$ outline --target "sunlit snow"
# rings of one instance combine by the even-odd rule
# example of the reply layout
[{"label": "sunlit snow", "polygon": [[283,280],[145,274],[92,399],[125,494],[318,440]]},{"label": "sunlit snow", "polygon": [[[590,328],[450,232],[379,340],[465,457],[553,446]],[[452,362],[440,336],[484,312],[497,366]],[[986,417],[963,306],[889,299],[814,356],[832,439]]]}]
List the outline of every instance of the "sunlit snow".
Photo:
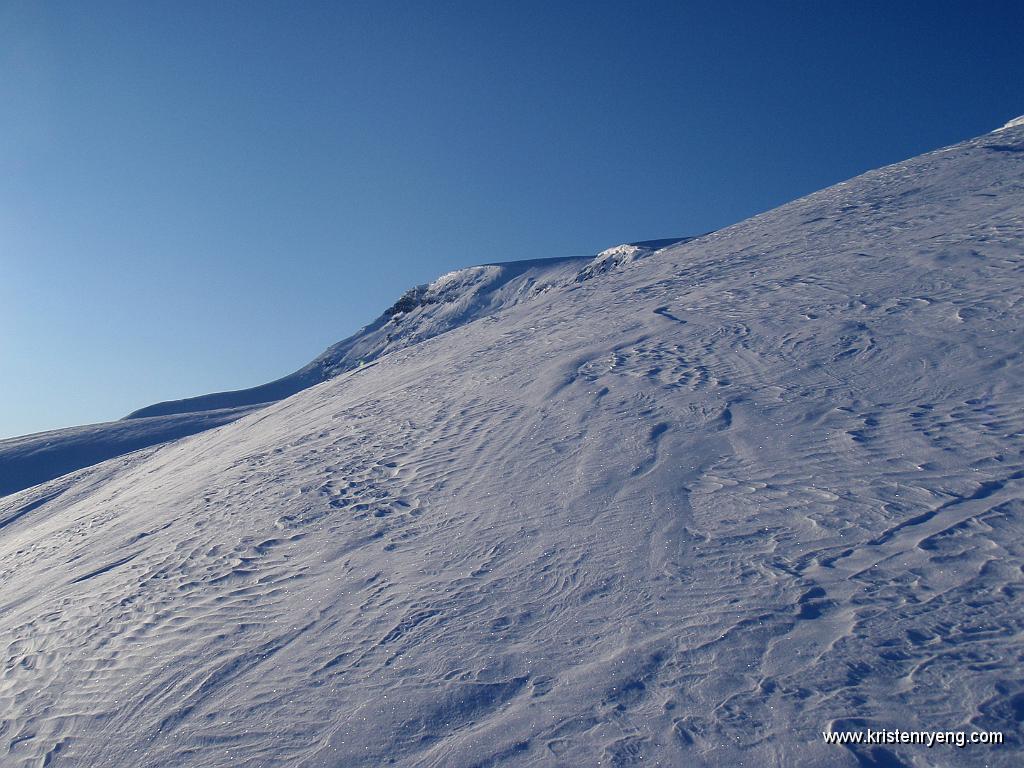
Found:
[{"label": "sunlit snow", "polygon": [[[113,458],[0,498],[0,762],[5,766],[232,766],[1014,766],[1022,760],[1024,576],[1024,124],[875,171],[691,242],[611,250],[599,257],[471,268],[410,292],[394,310],[315,361],[301,391],[215,428]],[[823,729],[1003,730],[1007,743],[998,747],[836,746],[823,743]],[[249,405],[226,398],[164,410]]]}]

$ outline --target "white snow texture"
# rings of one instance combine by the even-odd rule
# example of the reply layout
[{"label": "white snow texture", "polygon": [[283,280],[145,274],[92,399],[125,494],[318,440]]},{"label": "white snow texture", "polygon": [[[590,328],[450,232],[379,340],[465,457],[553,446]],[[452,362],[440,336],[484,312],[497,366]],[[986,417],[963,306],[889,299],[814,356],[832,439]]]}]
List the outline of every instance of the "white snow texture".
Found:
[{"label": "white snow texture", "polygon": [[[327,380],[264,407],[230,414],[237,420],[82,468],[0,498],[0,764],[6,767],[521,766],[1012,766],[1024,763],[1024,570],[1024,125],[1017,125],[850,180],[723,230],[674,246],[613,248],[598,258],[473,267],[409,292],[391,311],[318,362]],[[820,734],[825,729],[1003,730],[1002,746],[827,745]],[[6,462],[40,446],[30,440],[0,456]]]}]

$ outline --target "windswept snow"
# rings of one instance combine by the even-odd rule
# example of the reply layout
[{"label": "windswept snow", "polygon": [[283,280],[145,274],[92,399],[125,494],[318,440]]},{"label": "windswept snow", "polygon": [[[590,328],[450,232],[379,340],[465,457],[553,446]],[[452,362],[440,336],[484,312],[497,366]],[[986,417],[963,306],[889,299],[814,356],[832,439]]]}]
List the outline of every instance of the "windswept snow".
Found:
[{"label": "windswept snow", "polygon": [[[573,277],[608,268],[606,252],[598,256],[542,259],[470,267],[448,273],[431,283],[410,289],[375,321],[329,349],[300,370],[272,382],[244,390],[216,393],[152,405],[133,412],[122,421],[75,427],[0,441],[0,497],[120,455],[226,424],[253,410],[294,394],[343,373],[367,365],[383,355],[423,341],[470,322],[482,319],[539,293],[568,284]],[[676,238],[618,246],[649,254],[657,248],[685,240]]]},{"label": "windswept snow", "polygon": [[[329,359],[348,360],[335,377],[218,428],[104,463],[0,499],[1,759],[4,766],[726,766],[1014,766],[1022,757],[1024,578],[1024,300],[1024,127],[1015,127],[869,173],[731,227],[577,281],[583,262],[526,266],[512,278],[487,266],[455,273],[417,292]],[[1002,747],[831,746],[820,735],[828,729],[1002,730]]]},{"label": "windswept snow", "polygon": [[542,259],[477,266],[451,272],[428,284],[410,289],[391,307],[372,323],[348,338],[331,347],[299,371],[265,385],[245,390],[218,393],[153,405],[131,413],[128,419],[273,402],[371,362],[384,355],[442,334],[454,328],[482,318],[557,284],[562,283],[591,257]]},{"label": "windswept snow", "polygon": [[251,411],[251,406],[111,422],[57,430],[25,436],[0,440],[0,497],[124,454],[177,439],[228,423]]},{"label": "windswept snow", "polygon": [[624,244],[603,251],[591,262],[584,267],[577,275],[576,282],[582,282],[649,255],[654,251],[634,245]]}]

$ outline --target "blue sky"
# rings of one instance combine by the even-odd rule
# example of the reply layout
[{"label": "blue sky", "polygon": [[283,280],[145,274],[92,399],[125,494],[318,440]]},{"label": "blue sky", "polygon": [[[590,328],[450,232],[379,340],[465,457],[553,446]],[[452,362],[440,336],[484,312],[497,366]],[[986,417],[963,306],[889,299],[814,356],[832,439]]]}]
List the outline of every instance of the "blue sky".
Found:
[{"label": "blue sky", "polygon": [[472,263],[590,253],[623,241],[697,233],[727,225],[857,173],[993,129],[1024,111],[1024,16],[1018,3],[512,2],[98,2],[0,2],[0,437],[115,418],[150,402],[254,385],[290,372],[379,314],[407,287]]}]

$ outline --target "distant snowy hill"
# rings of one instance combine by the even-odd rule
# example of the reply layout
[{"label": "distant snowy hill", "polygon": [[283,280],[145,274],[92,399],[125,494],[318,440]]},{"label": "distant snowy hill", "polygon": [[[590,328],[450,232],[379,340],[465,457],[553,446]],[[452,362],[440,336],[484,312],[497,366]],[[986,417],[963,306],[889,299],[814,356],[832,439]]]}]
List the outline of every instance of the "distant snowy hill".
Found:
[{"label": "distant snowy hill", "polygon": [[[8,766],[455,766],[1017,766],[1024,760],[1024,516],[1024,124],[871,172],[710,235],[667,247],[615,247],[593,259],[482,266],[452,273],[406,294],[384,316],[280,385],[145,409],[123,425],[281,399],[223,425],[83,468],[0,499],[0,765]],[[830,745],[822,730],[1002,731],[1001,746]]]}]

